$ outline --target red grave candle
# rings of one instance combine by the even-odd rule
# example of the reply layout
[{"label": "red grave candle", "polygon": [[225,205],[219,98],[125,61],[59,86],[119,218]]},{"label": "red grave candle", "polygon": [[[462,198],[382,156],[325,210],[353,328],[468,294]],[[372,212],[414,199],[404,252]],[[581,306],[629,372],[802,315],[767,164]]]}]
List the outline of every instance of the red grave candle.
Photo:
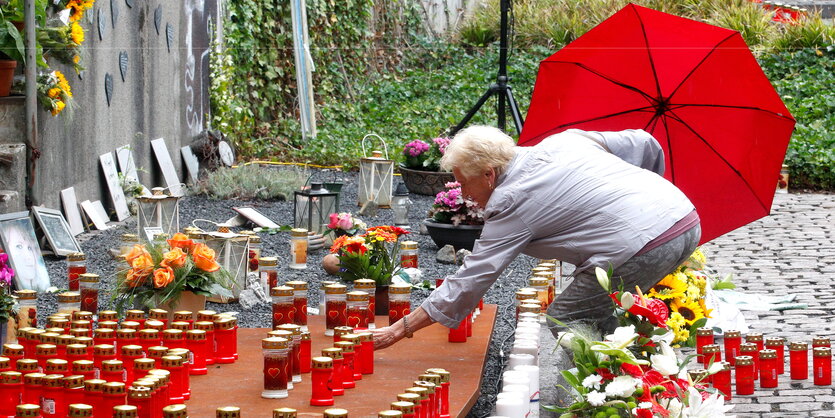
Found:
[{"label": "red grave candle", "polygon": [[10,366],[9,371],[17,371],[16,365],[17,361],[24,358],[24,349],[22,345],[9,343],[3,345],[3,355],[9,359]]},{"label": "red grave candle", "polygon": [[288,360],[290,341],[284,338],[276,337],[270,337],[262,340],[262,346],[264,358],[264,389],[261,395],[264,398],[287,398],[291,373]]},{"label": "red grave candle", "polygon": [[723,360],[722,365],[722,369],[712,376],[712,384],[715,389],[722,393],[726,402],[732,399],[731,389],[731,366],[729,362]]},{"label": "red grave candle", "polygon": [[832,357],[831,348],[827,347],[815,347],[813,350],[813,384],[819,386],[827,386],[832,384]]},{"label": "red grave candle", "polygon": [[37,360],[39,366],[43,371],[46,367],[46,361],[50,359],[57,358],[57,347],[52,344],[40,344],[36,346],[36,353],[35,357]]},{"label": "red grave candle", "polygon": [[195,329],[202,330],[206,332],[206,364],[211,365],[215,364],[216,350],[216,345],[214,331],[214,323],[211,321],[199,321],[195,323]]},{"label": "red grave candle", "polygon": [[308,317],[307,312],[307,302],[308,304],[307,294],[308,290],[307,283],[302,281],[288,281],[284,285],[293,288],[293,297],[294,315],[292,323],[301,326],[303,331],[307,330]]},{"label": "red grave candle", "polygon": [[448,336],[448,342],[458,343],[467,342],[466,326],[466,322],[469,320],[467,316],[461,323],[460,322],[457,328],[450,328]]},{"label": "red grave candle", "polygon": [[363,365],[362,366],[363,357],[361,341],[361,337],[356,334],[347,334],[343,336],[343,341],[336,344],[334,344],[342,349],[344,342],[350,342],[353,346],[353,351],[354,351],[352,368],[354,381],[362,380],[362,374],[361,372]]},{"label": "red grave candle", "polygon": [[128,328],[121,328],[116,330],[116,342],[115,346],[122,347],[128,345],[135,345],[140,344],[139,333],[141,332],[134,329]]},{"label": "red grave candle", "polygon": [[23,376],[20,372],[14,371],[8,371],[0,373],[0,416],[6,417],[15,415],[15,406],[22,402],[21,394],[23,387]]},{"label": "red grave candle", "polygon": [[751,332],[746,335],[746,343],[754,343],[757,347],[757,351],[760,351],[764,349],[764,341],[763,334],[758,332]]},{"label": "red grave candle", "polygon": [[328,384],[333,375],[333,360],[328,357],[316,357],[312,359],[312,367],[311,380],[312,392],[310,401],[310,405],[315,406],[329,406],[334,404],[334,400],[332,391]]},{"label": "red grave candle", "polygon": [[152,396],[152,390],[147,387],[139,386],[141,387],[129,387],[127,399],[129,405],[137,406],[137,418],[151,418],[152,416],[151,404]]},{"label": "red grave candle", "polygon": [[8,357],[0,357],[0,373],[3,372],[8,371],[12,371],[11,363]]},{"label": "red grave candle", "polygon": [[69,368],[69,364],[66,360],[58,358],[60,359],[52,359],[48,360],[44,373],[48,375],[55,374],[60,374],[62,377],[70,375]]},{"label": "red grave candle", "polygon": [[74,375],[79,375],[83,376],[84,380],[96,379],[96,375],[95,366],[93,362],[89,360],[77,360],[72,363],[72,371]]},{"label": "red grave candle", "polygon": [[137,345],[121,346],[121,359],[124,365],[124,369],[126,370],[126,378],[125,383],[130,384],[135,380],[133,368],[135,360],[145,357],[141,346]]},{"label": "red grave candle", "polygon": [[296,309],[293,302],[293,297],[294,293],[293,288],[286,286],[279,286],[277,287],[272,287],[270,293],[272,301],[272,328],[274,329],[278,326],[284,324],[293,324]]},{"label": "red grave candle", "polygon": [[346,286],[338,284],[325,286],[325,298],[326,328],[325,335],[329,336],[333,336],[333,329],[338,326],[347,326],[347,320]]},{"label": "red grave candle", "polygon": [[[406,393],[402,393],[397,395],[398,402],[405,402],[411,404],[412,414],[413,418],[421,418],[426,416],[426,411],[423,411],[421,407],[421,395],[414,393],[408,392]],[[404,417],[406,416],[406,412],[404,410]]]},{"label": "red grave candle", "polygon": [[86,265],[86,257],[83,253],[77,252],[79,253],[72,253],[67,256],[68,289],[71,291],[79,291],[79,276],[87,272]]},{"label": "red grave candle", "polygon": [[361,346],[361,374],[373,374],[374,370],[374,347],[373,334],[369,332],[363,332],[358,334],[360,338]]},{"label": "red grave candle", "polygon": [[100,280],[99,275],[90,273],[86,273],[79,275],[79,289],[81,296],[80,309],[83,311],[94,312],[98,312],[99,281]]},{"label": "red grave candle", "polygon": [[701,361],[705,368],[705,369],[709,368],[711,364],[722,361],[721,354],[721,347],[717,344],[709,344],[702,347],[702,357]]},{"label": "red grave candle", "polygon": [[160,309],[154,308],[156,309],[150,309],[148,315],[148,320],[153,320],[158,321],[163,323],[163,327],[167,327],[168,319],[168,311],[164,309]]},{"label": "red grave candle", "polygon": [[102,401],[103,403],[102,388],[106,381],[99,379],[92,379],[90,380],[85,380],[84,383],[85,390],[84,403],[93,407],[93,412],[94,416],[99,416],[104,412]]},{"label": "red grave candle", "polygon": [[696,329],[696,352],[701,359],[703,352],[703,347],[706,345],[710,345],[714,344],[714,336],[713,329],[708,327],[704,327]]},{"label": "red grave candle", "polygon": [[438,398],[436,392],[437,388],[433,383],[425,381],[413,381],[414,387],[418,387],[426,389],[426,393],[428,402],[426,403],[427,418],[437,418],[438,402]]},{"label": "red grave candle", "polygon": [[311,340],[311,335],[309,331],[304,331],[301,333],[299,357],[300,363],[300,369],[301,373],[309,373],[311,370],[311,359],[312,355]]},{"label": "red grave candle", "polygon": [[64,388],[64,399],[67,406],[75,403],[84,403],[84,380],[82,376],[77,375],[73,375],[62,378],[62,384]]},{"label": "red grave candle", "polygon": [[354,355],[355,355],[353,342],[347,341],[341,341],[334,344],[334,346],[342,350],[343,364],[343,387],[346,389],[351,389],[355,387],[354,373]]},{"label": "red grave candle", "polygon": [[411,294],[411,286],[404,284],[396,284],[389,287],[389,325],[392,325],[410,313],[411,306],[410,302]]},{"label": "red grave candle", "polygon": [[354,281],[354,291],[362,291],[368,294],[367,324],[368,329],[375,328],[376,293],[376,283],[374,280],[366,279],[359,279]]},{"label": "red grave candle", "polygon": [[144,377],[148,374],[150,370],[155,369],[157,361],[151,358],[141,358],[139,359],[135,359],[132,364],[132,375],[133,379],[132,382],[140,379]]},{"label": "red grave candle", "polygon": [[186,348],[185,334],[182,330],[176,329],[167,329],[162,332],[162,337],[163,345],[168,348]]},{"label": "red grave candle", "polygon": [[342,336],[346,334],[350,334],[354,331],[352,327],[348,326],[340,326],[334,328],[333,340],[334,344],[336,342],[342,341]]},{"label": "red grave candle", "polygon": [[749,356],[737,356],[736,361],[736,371],[735,375],[736,391],[737,395],[751,395],[754,391],[754,366],[753,359]]},{"label": "red grave candle", "polygon": [[401,418],[416,418],[414,410],[414,405],[412,402],[402,401],[395,401],[390,404],[390,409],[401,412]]},{"label": "red grave candle", "polygon": [[808,361],[808,344],[805,342],[790,342],[789,346],[790,368],[790,376],[792,380],[803,380],[808,379],[808,370],[809,366]]},{"label": "red grave candle", "polygon": [[102,366],[100,376],[101,379],[109,382],[119,382],[126,383],[127,377],[127,372],[124,367],[123,362],[119,360],[107,360],[102,362]]},{"label": "red grave candle", "polygon": [[812,338],[812,348],[825,347],[831,347],[830,339],[829,337],[821,336],[817,336]]},{"label": "red grave candle", "polygon": [[343,383],[345,379],[343,378],[344,370],[344,362],[341,349],[336,347],[322,349],[322,356],[331,358],[333,361],[332,368],[333,366],[333,377],[330,379],[329,386],[334,396],[340,396],[344,395],[344,387]]},{"label": "red grave candle", "polygon": [[759,374],[759,351],[755,343],[742,343],[740,346],[740,351],[741,355],[747,356],[751,357],[754,364],[754,379],[757,379]]},{"label": "red grave candle", "polygon": [[[406,389],[407,394],[408,393],[418,394],[420,398],[419,402],[420,406],[420,417],[425,418],[430,418],[434,416],[434,414],[432,414],[431,407],[429,404],[429,392],[426,388],[420,387],[413,387]],[[416,409],[416,415],[418,412],[416,407]]]},{"label": "red grave candle", "polygon": [[202,330],[190,330],[186,332],[187,347],[192,356],[192,363],[189,369],[189,374],[194,375],[205,375],[208,371],[206,362],[208,347],[207,348],[206,332]]},{"label": "red grave candle", "polygon": [[760,386],[763,388],[772,388],[777,387],[778,383],[777,358],[775,350],[768,349],[764,349],[759,352],[760,364],[759,379],[760,377]]},{"label": "red grave candle", "polygon": [[770,349],[775,351],[776,355],[777,371],[778,374],[783,374],[785,371],[785,339],[781,337],[771,337],[765,339],[764,345],[766,349]]},{"label": "red grave candle", "polygon": [[187,371],[184,366],[184,361],[182,357],[173,355],[171,356],[163,356],[161,360],[162,368],[170,373],[171,382],[172,384],[171,389],[170,398],[173,403],[182,403],[185,399],[185,395],[187,391],[185,379]]},{"label": "red grave candle", "polygon": [[347,293],[347,306],[346,310],[347,320],[347,325],[356,329],[368,329],[368,293],[361,291],[354,291]]},{"label": "red grave candle", "polygon": [[94,412],[96,416],[102,416],[101,412],[103,412],[105,417],[112,417],[112,411],[115,406],[124,405],[126,404],[126,387],[124,383],[120,382],[108,382],[102,385],[102,410]]},{"label": "red grave candle", "polygon": [[42,410],[42,416],[46,418],[64,418],[67,414],[67,405],[64,398],[63,375],[55,374],[52,374],[42,377],[42,391],[40,403]]}]

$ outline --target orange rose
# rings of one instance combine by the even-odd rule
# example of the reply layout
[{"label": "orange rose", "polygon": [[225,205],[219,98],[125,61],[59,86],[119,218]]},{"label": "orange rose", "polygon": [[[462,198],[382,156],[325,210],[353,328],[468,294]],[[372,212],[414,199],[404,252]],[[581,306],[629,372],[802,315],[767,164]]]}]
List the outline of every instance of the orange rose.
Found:
[{"label": "orange rose", "polygon": [[180,248],[186,251],[191,250],[195,243],[190,239],[183,233],[176,233],[171,239],[167,240],[168,244],[173,248]]},{"label": "orange rose", "polygon": [[169,267],[173,269],[176,269],[184,266],[186,262],[187,254],[183,252],[180,248],[174,247],[168,252],[163,255],[163,260],[161,263],[161,267]]},{"label": "orange rose", "polygon": [[165,287],[171,283],[175,278],[173,270],[168,267],[156,269],[153,273],[153,279],[154,287],[159,288]]},{"label": "orange rose", "polygon": [[146,278],[147,278],[148,274],[143,275],[138,271],[134,269],[130,269],[127,274],[125,280],[125,285],[131,288],[135,288],[140,286],[140,285],[144,284]]},{"label": "orange rose", "polygon": [[124,256],[128,264],[132,265],[134,260],[139,257],[146,255],[150,257],[150,255],[147,251],[143,245],[135,244],[129,252],[129,253]]},{"label": "orange rose", "polygon": [[192,257],[193,257],[195,266],[200,269],[207,272],[214,272],[220,269],[220,265],[215,261],[215,252],[203,243],[197,243],[193,248]]},{"label": "orange rose", "polygon": [[135,275],[143,278],[148,276],[152,273],[155,266],[153,260],[149,254],[145,254],[134,259],[131,264],[132,269],[135,273]]}]

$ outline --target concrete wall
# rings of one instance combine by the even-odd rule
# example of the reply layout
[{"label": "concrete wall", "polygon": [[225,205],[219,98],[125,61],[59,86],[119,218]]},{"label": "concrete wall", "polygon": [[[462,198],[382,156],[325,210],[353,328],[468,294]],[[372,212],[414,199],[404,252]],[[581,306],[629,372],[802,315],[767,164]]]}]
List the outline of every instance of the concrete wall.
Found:
[{"label": "concrete wall", "polygon": [[[57,68],[66,74],[72,86],[74,98],[74,111],[53,118],[48,112],[39,112],[39,147],[41,154],[36,166],[33,196],[35,202],[54,208],[60,208],[60,190],[74,186],[78,200],[102,200],[106,208],[110,205],[98,159],[99,155],[114,151],[117,147],[128,144],[132,146],[137,167],[145,170],[139,173],[141,182],[149,187],[163,185],[162,178],[151,151],[150,140],[164,137],[181,178],[185,178],[179,148],[190,143],[203,129],[208,111],[209,25],[217,27],[218,0],[158,0],[136,1],[131,9],[124,0],[114,0],[120,11],[114,28],[111,19],[111,1],[100,0],[89,10],[82,23],[86,30],[83,59],[86,68],[80,80],[70,68]],[[0,102],[0,143],[22,142],[25,131],[22,103]],[[126,51],[130,60],[124,83],[119,68],[119,51]],[[108,106],[105,91],[105,76],[108,72],[113,78],[113,97]],[[174,40],[169,51],[166,40],[166,26],[169,22],[173,26]],[[154,23],[155,9],[160,6],[163,11],[158,35]],[[98,18],[100,12],[106,21],[103,39],[99,39]]]}]

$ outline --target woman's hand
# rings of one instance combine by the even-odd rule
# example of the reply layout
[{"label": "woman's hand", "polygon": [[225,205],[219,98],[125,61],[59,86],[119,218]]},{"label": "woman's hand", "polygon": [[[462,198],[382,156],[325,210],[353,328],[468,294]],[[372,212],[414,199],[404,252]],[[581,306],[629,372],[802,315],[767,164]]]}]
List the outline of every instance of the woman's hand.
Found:
[{"label": "woman's hand", "polygon": [[[399,320],[390,326],[376,329],[368,330],[373,334],[375,349],[384,349],[396,343],[405,337],[410,333],[414,333],[418,330],[430,325],[434,322],[420,306],[415,311],[411,312],[407,317]],[[406,329],[406,323],[407,319],[409,330]]]},{"label": "woman's hand", "polygon": [[398,335],[393,326],[388,326],[390,327],[386,327],[369,330],[373,335],[375,351],[386,348],[394,344],[403,338],[403,334]]}]

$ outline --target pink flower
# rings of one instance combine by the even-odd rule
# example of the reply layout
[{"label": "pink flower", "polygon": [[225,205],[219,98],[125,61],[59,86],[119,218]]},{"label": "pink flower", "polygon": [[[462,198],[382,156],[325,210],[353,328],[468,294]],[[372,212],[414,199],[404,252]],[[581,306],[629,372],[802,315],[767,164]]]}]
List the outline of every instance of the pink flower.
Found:
[{"label": "pink flower", "polygon": [[448,146],[450,142],[450,138],[443,137],[433,138],[433,143],[438,146],[439,150],[442,155],[445,154],[446,147]]},{"label": "pink flower", "polygon": [[353,228],[354,222],[351,214],[347,213],[330,213],[329,218],[330,222],[328,223],[327,228],[332,229],[338,229],[349,230]]},{"label": "pink flower", "polygon": [[404,146],[403,154],[407,156],[417,157],[429,150],[430,146],[426,142],[419,140],[414,140]]}]

